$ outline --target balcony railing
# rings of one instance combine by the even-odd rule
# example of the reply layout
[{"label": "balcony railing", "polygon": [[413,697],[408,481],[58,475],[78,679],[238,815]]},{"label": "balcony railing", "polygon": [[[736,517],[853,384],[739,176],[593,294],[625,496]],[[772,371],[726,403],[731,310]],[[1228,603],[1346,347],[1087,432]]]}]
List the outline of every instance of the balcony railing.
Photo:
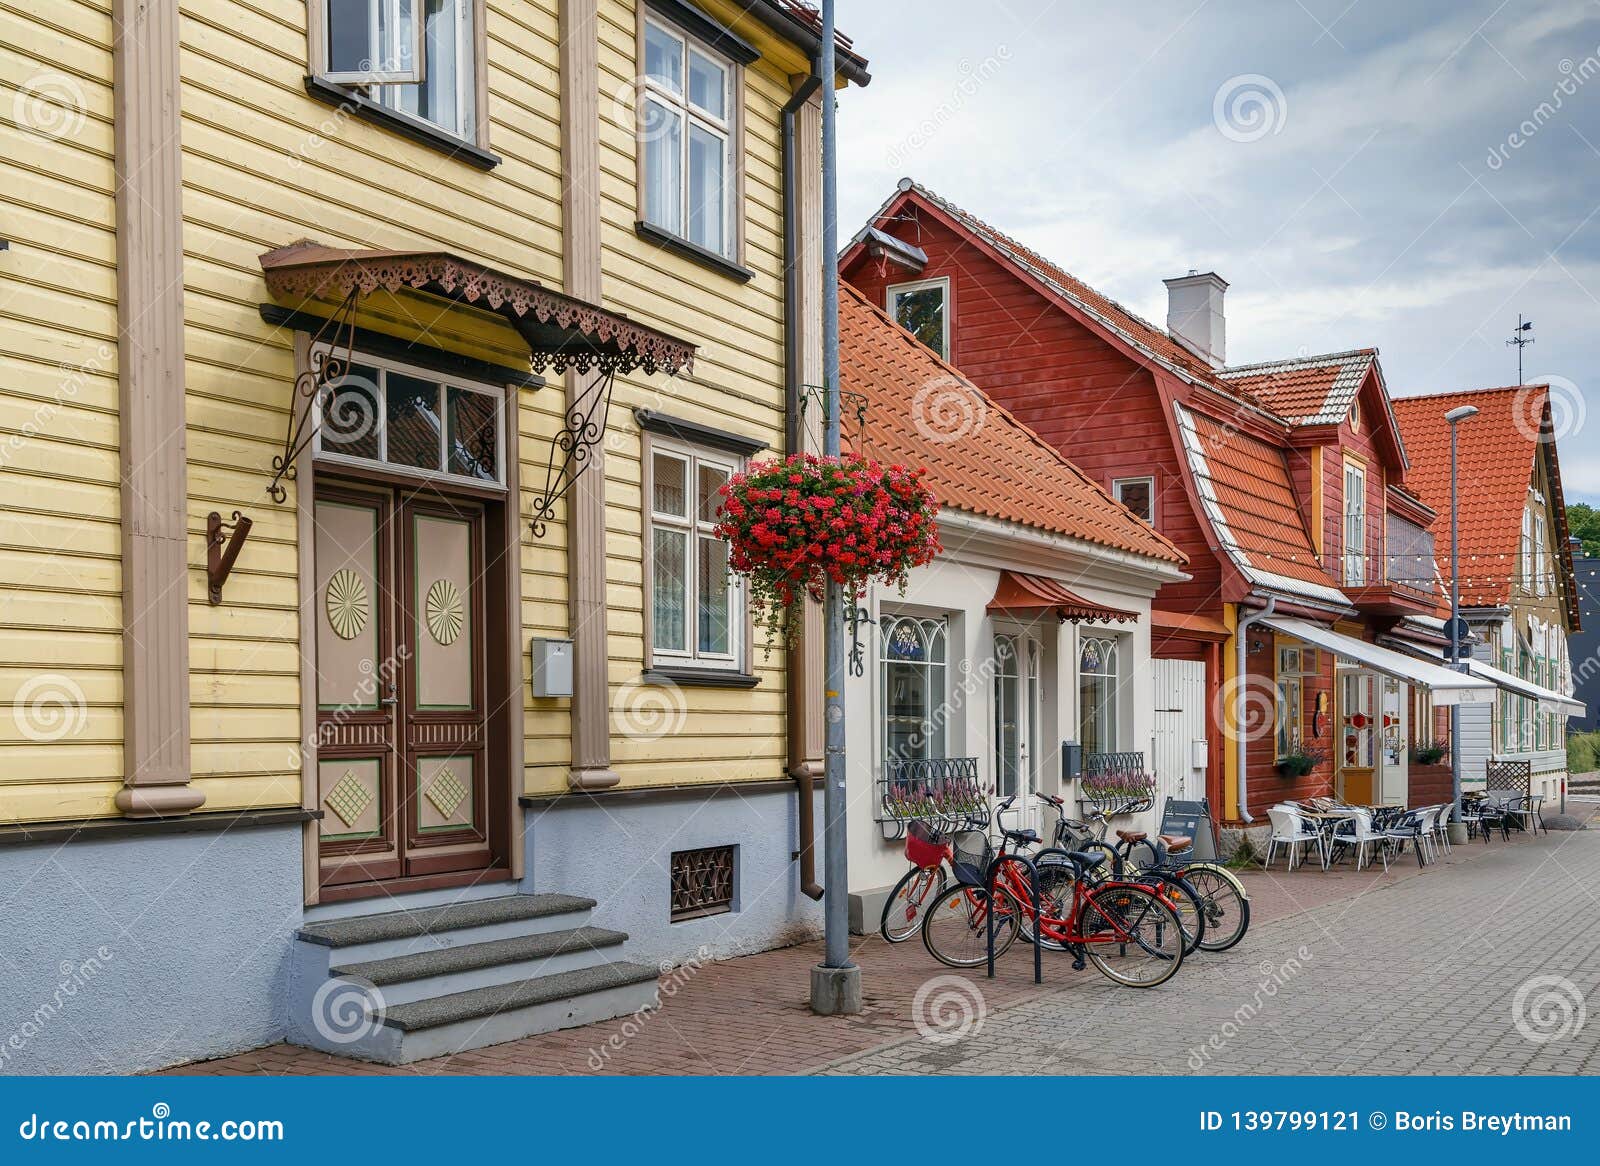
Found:
[{"label": "balcony railing", "polygon": [[988,814],[988,792],[979,781],[978,760],[975,756],[954,758],[892,759],[885,761],[878,783],[878,820],[887,839],[903,837],[906,823],[916,819],[945,825],[958,824],[969,815],[982,816]]},{"label": "balcony railing", "polygon": [[1383,530],[1373,531],[1366,520],[1354,522],[1348,517],[1338,525],[1344,528],[1340,547],[1324,556],[1323,567],[1345,587],[1357,590],[1372,588],[1394,589],[1424,600],[1432,599],[1439,592],[1434,533],[1394,514],[1388,514]]}]

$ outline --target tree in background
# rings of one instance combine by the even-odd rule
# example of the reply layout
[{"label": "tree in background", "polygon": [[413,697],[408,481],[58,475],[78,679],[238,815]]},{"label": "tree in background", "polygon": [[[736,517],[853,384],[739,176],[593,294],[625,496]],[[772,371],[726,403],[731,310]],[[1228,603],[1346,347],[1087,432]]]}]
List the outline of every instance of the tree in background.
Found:
[{"label": "tree in background", "polygon": [[1600,557],[1600,510],[1586,503],[1572,503],[1567,508],[1568,523],[1571,535],[1581,540],[1585,555],[1591,557]]}]

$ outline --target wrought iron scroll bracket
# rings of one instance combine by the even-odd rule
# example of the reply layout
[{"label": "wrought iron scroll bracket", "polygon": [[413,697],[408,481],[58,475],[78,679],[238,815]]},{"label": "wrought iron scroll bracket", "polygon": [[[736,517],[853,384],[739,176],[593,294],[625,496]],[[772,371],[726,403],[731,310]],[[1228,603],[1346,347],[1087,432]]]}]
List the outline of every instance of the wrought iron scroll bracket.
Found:
[{"label": "wrought iron scroll bracket", "polygon": [[568,494],[579,476],[602,448],[607,430],[616,369],[602,364],[565,414],[562,430],[552,437],[543,490],[533,497],[531,526],[534,537],[542,540],[545,536],[548,522],[554,518],[557,504]]},{"label": "wrought iron scroll bracket", "polygon": [[222,601],[222,589],[252,528],[252,520],[235,510],[229,522],[224,522],[219,512],[213,511],[208,514],[206,528],[208,598],[211,605],[219,605]]},{"label": "wrought iron scroll bracket", "polygon": [[282,451],[272,459],[273,474],[266,491],[275,503],[283,504],[287,497],[286,482],[296,480],[298,459],[314,437],[320,413],[319,398],[328,388],[347,374],[353,358],[355,338],[355,318],[360,289],[352,289],[331,316],[325,320],[311,339],[307,367],[297,375],[290,403],[290,413]]},{"label": "wrought iron scroll bracket", "polygon": [[[865,394],[841,389],[839,394],[842,424],[845,415],[854,415],[858,439],[865,439],[868,400]],[[805,384],[801,386],[799,400],[802,422],[814,403],[825,423],[827,418],[827,392],[824,385]]]},{"label": "wrought iron scroll bracket", "polygon": [[872,614],[868,609],[857,604],[852,604],[848,611],[847,618],[851,635],[851,644],[848,656],[848,663],[850,674],[856,677],[862,677],[865,672],[865,663],[864,646],[860,633],[861,624],[872,622]]}]

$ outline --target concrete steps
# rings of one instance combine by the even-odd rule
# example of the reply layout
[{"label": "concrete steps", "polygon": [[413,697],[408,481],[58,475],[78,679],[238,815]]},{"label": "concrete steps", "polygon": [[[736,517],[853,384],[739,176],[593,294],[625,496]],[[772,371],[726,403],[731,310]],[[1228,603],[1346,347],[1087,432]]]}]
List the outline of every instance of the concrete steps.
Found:
[{"label": "concrete steps", "polygon": [[595,901],[568,895],[508,895],[326,920],[308,924],[297,933],[291,972],[291,1041],[333,1053],[394,1064],[454,1053],[635,1012],[655,1005],[657,969],[620,959],[627,935],[587,923]]}]

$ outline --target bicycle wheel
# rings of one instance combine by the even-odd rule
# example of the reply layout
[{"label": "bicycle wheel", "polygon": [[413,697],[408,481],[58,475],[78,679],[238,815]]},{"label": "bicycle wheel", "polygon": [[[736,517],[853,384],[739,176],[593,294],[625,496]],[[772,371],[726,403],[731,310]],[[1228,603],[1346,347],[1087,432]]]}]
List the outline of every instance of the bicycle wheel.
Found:
[{"label": "bicycle wheel", "polygon": [[1211,952],[1224,951],[1237,944],[1247,932],[1250,919],[1250,904],[1243,886],[1232,872],[1213,864],[1195,864],[1184,868],[1183,875],[1199,894],[1206,919],[1206,932],[1200,943],[1202,949]]},{"label": "bicycle wheel", "polygon": [[[1073,885],[1077,877],[1075,867],[1063,860],[1046,860],[1037,867],[1042,905],[1040,914],[1047,920],[1063,921],[1069,918],[1073,903]],[[1035,942],[1034,917],[1030,914],[1024,917],[1021,924],[1021,935],[1025,942]],[[1065,951],[1067,945],[1046,935],[1038,940],[1046,950]]]},{"label": "bicycle wheel", "polygon": [[899,881],[885,903],[880,923],[880,932],[885,940],[892,944],[900,943],[912,937],[920,926],[927,907],[945,887],[947,879],[943,867],[925,868],[912,867]]},{"label": "bicycle wheel", "polygon": [[1154,844],[1147,839],[1128,846],[1128,852],[1126,863],[1128,869],[1134,871],[1145,871],[1160,865],[1160,856]]},{"label": "bicycle wheel", "polygon": [[1104,854],[1107,860],[1095,869],[1094,875],[1099,878],[1119,878],[1123,875],[1124,861],[1118,850],[1112,844],[1101,841],[1091,841],[1078,848],[1080,852],[1092,855]]},{"label": "bicycle wheel", "polygon": [[[935,897],[923,918],[922,933],[926,948],[936,960],[951,967],[967,968],[985,965],[987,958],[987,931],[989,915],[989,893],[983,888],[956,884]],[[994,917],[996,958],[1008,950],[1019,934],[1023,909],[1007,890],[998,887]]]},{"label": "bicycle wheel", "polygon": [[1100,972],[1119,985],[1143,988],[1155,987],[1171,978],[1182,964],[1185,942],[1182,924],[1166,901],[1142,886],[1118,883],[1096,888],[1087,895],[1080,913],[1080,932],[1085,938],[1085,954]]},{"label": "bicycle wheel", "polygon": [[1195,888],[1176,872],[1146,869],[1137,876],[1137,881],[1154,887],[1175,913],[1184,929],[1185,955],[1189,955],[1202,946],[1207,929],[1207,918],[1203,902]]}]

